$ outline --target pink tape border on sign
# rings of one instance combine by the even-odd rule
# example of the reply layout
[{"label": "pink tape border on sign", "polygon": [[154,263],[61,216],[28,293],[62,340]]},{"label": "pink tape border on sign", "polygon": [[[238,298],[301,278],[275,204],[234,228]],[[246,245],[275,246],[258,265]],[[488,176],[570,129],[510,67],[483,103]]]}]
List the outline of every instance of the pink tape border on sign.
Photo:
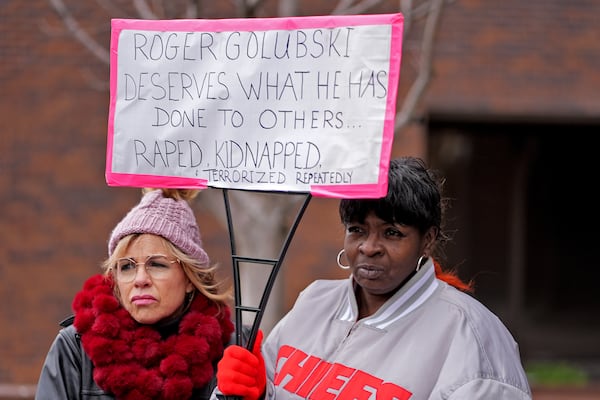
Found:
[{"label": "pink tape border on sign", "polygon": [[111,171],[113,151],[114,117],[116,102],[116,96],[117,70],[117,51],[120,32],[126,29],[148,29],[160,31],[194,31],[201,27],[204,31],[233,30],[257,30],[274,29],[287,30],[366,25],[389,24],[391,28],[391,44],[390,49],[388,91],[379,168],[379,178],[377,184],[355,185],[311,185],[310,194],[318,197],[341,198],[375,198],[384,196],[387,192],[387,177],[394,135],[394,128],[396,109],[396,102],[400,72],[402,48],[403,16],[398,14],[387,14],[295,17],[277,18],[222,19],[145,20],[123,19],[114,19],[110,22],[112,27],[110,52],[111,56],[110,86],[111,92],[109,111],[106,162],[106,182],[110,186],[185,188],[194,188],[203,189],[208,187],[208,180],[182,177],[116,173]]}]

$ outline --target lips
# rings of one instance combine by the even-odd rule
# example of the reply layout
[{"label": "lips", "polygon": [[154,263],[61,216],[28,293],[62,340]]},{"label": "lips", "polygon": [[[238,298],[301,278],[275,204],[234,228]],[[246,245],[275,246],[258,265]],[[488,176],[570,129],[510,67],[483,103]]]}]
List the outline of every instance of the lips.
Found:
[{"label": "lips", "polygon": [[151,304],[157,302],[156,298],[150,295],[139,295],[137,296],[133,296],[131,299],[132,304],[138,305],[138,306]]},{"label": "lips", "polygon": [[376,279],[383,273],[383,269],[370,265],[360,265],[355,268],[354,273],[355,276],[360,278],[367,279]]}]

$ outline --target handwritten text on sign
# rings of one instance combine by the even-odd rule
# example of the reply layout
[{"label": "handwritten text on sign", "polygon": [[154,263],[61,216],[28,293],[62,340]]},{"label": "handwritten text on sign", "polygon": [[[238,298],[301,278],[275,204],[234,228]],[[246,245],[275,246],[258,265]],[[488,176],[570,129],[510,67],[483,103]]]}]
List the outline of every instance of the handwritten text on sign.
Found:
[{"label": "handwritten text on sign", "polygon": [[384,194],[393,133],[393,122],[400,61],[401,15],[387,15],[221,20],[172,20],[166,21],[112,20],[111,100],[107,160],[107,182],[112,185],[174,187],[214,187],[277,191],[307,192],[328,197],[378,197]]}]

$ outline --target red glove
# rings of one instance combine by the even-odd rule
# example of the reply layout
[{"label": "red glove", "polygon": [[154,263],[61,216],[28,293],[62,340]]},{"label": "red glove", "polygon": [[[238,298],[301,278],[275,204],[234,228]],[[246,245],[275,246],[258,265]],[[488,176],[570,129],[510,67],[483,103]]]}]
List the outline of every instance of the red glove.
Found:
[{"label": "red glove", "polygon": [[222,358],[218,364],[217,374],[218,388],[225,396],[239,396],[246,400],[257,400],[263,395],[266,385],[266,373],[264,360],[261,354],[261,345],[263,337],[263,332],[259,329],[252,353],[245,348],[237,345],[228,346],[225,350]]}]

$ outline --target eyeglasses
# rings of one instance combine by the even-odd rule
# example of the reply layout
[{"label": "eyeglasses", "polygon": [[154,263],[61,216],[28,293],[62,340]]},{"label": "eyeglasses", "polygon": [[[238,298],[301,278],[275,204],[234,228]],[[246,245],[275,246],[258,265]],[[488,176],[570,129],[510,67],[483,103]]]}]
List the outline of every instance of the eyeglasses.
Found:
[{"label": "eyeglasses", "polygon": [[144,266],[145,270],[150,276],[153,279],[164,279],[168,278],[172,269],[171,265],[180,262],[180,260],[169,260],[166,256],[158,254],[160,255],[149,255],[144,262],[137,262],[131,258],[121,258],[116,261],[114,268],[116,272],[116,276],[117,280],[126,283],[133,281],[137,273],[137,266],[140,265]]}]

